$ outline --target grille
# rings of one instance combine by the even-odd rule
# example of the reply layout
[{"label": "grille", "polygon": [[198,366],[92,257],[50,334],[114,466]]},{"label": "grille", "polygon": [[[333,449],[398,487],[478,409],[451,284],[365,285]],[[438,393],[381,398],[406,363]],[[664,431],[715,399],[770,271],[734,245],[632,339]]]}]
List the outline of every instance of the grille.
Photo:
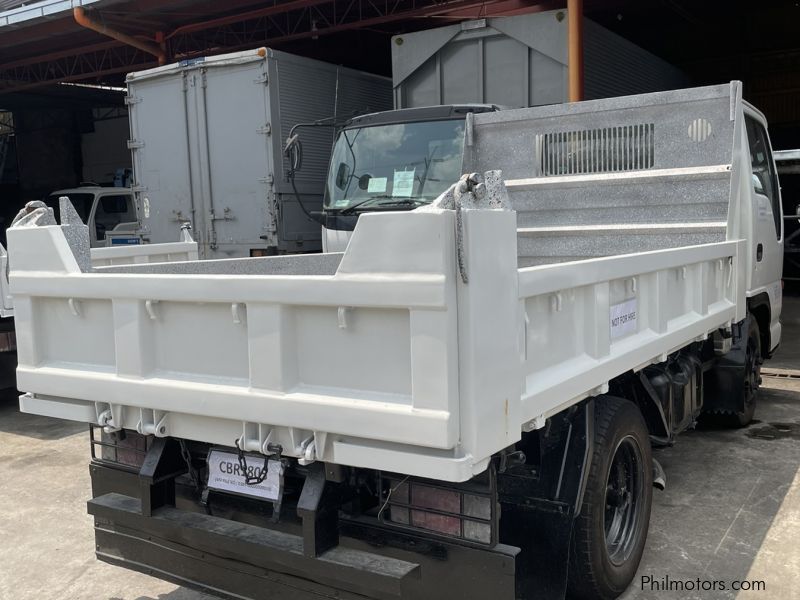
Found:
[{"label": "grille", "polygon": [[603,173],[648,169],[654,167],[654,123],[548,133],[537,136],[541,154],[540,170],[543,176],[559,176],[580,174]]}]

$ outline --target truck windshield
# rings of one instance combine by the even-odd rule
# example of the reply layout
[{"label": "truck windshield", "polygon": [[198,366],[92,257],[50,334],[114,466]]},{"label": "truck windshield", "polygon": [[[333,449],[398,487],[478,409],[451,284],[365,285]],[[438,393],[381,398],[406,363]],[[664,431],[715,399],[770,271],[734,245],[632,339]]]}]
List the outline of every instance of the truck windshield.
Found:
[{"label": "truck windshield", "polygon": [[325,208],[340,211],[363,206],[365,211],[382,206],[413,205],[429,203],[459,179],[461,174],[464,127],[464,120],[450,120],[384,125],[347,129],[341,132],[335,144],[325,192]]}]

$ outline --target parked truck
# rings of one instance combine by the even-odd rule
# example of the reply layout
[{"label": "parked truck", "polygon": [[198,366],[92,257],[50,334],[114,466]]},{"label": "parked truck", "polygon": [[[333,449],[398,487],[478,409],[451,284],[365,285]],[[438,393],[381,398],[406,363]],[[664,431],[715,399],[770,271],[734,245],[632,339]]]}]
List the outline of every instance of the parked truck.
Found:
[{"label": "parked truck", "polygon": [[[337,135],[320,217],[323,223],[323,248],[333,252],[343,250],[360,213],[379,210],[411,208],[434,199],[460,171],[464,119],[468,113],[567,102],[568,42],[566,11],[557,10],[520,16],[479,19],[392,37],[392,67],[395,110],[360,116],[344,123]],[[584,19],[585,45],[585,98],[594,99],[681,88],[689,83],[684,74],[670,64],[588,19]],[[414,189],[401,187],[392,193],[395,166],[416,180]],[[392,136],[397,147],[375,154],[375,146],[383,143],[381,136]],[[366,186],[365,173],[375,175],[371,189]],[[385,177],[389,183],[384,187],[380,186]]]},{"label": "parked truck", "polygon": [[385,78],[265,48],[186,61],[129,74],[127,82],[134,186],[142,219],[144,240],[156,243],[175,242],[179,224],[191,221],[202,258],[224,258],[298,252],[316,252],[321,248],[319,223],[309,216],[309,211],[320,209],[333,135],[331,127],[316,127],[305,132],[304,170],[289,182],[282,144],[295,124],[342,120],[359,113],[391,108],[391,82]]},{"label": "parked truck", "polygon": [[[782,219],[779,191],[764,116],[742,99],[740,82],[724,85],[517,110],[477,113],[464,119],[464,174],[426,207],[362,214],[344,253],[87,268],[74,259],[87,249],[57,225],[10,228],[11,288],[18,316],[20,404],[22,411],[90,423],[92,499],[97,558],[234,598],[377,598],[428,599],[615,598],[630,584],[645,547],[654,484],[665,485],[656,452],[705,413],[741,427],[753,419],[762,363],[780,344]],[[418,179],[394,175],[384,183],[407,191]]]}]

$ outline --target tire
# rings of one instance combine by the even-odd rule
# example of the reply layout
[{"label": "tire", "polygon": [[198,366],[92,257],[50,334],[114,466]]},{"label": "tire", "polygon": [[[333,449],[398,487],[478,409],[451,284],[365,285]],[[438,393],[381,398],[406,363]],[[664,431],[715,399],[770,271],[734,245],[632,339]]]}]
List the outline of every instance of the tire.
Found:
[{"label": "tire", "polygon": [[756,318],[749,314],[748,319],[743,378],[743,410],[732,415],[730,421],[734,427],[744,427],[751,423],[755,413],[758,391],[761,381],[761,365],[763,361],[761,350],[761,341],[760,330]]},{"label": "tire", "polygon": [[636,404],[617,397],[602,396],[595,399],[595,432],[594,449],[581,511],[576,520],[571,542],[568,587],[568,597],[578,600],[617,598],[631,583],[637,570],[645,547],[652,502],[652,457],[648,429]]}]

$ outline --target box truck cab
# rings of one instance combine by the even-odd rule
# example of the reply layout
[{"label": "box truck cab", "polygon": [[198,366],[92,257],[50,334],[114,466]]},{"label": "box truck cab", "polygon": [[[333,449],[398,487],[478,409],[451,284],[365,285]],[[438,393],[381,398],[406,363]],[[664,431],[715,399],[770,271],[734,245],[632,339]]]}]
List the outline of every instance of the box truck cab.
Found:
[{"label": "box truck cab", "polygon": [[323,245],[326,252],[343,252],[360,213],[390,210],[410,210],[429,203],[447,189],[462,173],[465,121],[467,114],[500,110],[497,105],[465,104],[402,109],[368,114],[351,119],[343,126],[336,139],[327,176],[323,206]]},{"label": "box truck cab", "polygon": [[55,210],[59,207],[59,198],[68,197],[82,221],[88,225],[91,247],[100,247],[139,244],[143,242],[140,230],[141,225],[137,208],[131,188],[105,187],[93,184],[73,188],[59,190],[50,194],[46,200],[46,204]]}]

